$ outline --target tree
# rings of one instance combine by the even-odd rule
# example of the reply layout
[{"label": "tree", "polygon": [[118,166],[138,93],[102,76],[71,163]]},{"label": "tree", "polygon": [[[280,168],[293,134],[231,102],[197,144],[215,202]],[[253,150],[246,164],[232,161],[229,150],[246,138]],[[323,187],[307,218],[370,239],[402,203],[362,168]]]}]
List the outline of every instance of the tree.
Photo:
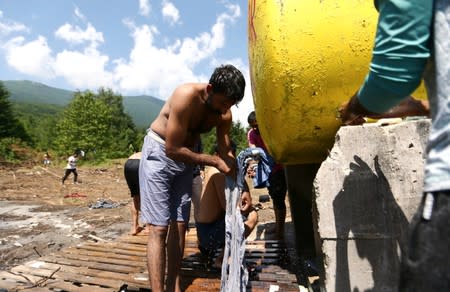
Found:
[{"label": "tree", "polygon": [[132,145],[136,147],[135,143],[137,136],[137,131],[134,123],[131,117],[127,114],[125,112],[123,104],[123,99],[121,95],[114,94],[111,89],[100,88],[98,94],[98,99],[108,106],[108,107],[111,112],[111,119],[109,127],[109,133],[111,136],[111,142],[109,151],[110,155],[110,158],[116,158],[128,156],[129,152],[129,146]]},{"label": "tree", "polygon": [[135,143],[137,134],[135,126],[130,116],[125,113],[122,101],[122,96],[114,94],[110,89],[106,89],[100,88],[97,95],[89,91],[75,93],[74,98],[64,112],[60,121],[57,125],[57,137],[55,142],[58,152],[66,155],[78,149],[82,150],[90,155],[88,157],[100,160],[110,158],[126,157],[130,151],[129,145]]},{"label": "tree", "polygon": [[30,137],[27,134],[22,124],[18,120],[13,113],[12,106],[9,100],[9,93],[4,86],[2,82],[0,82],[0,122],[1,120],[0,127],[0,138],[19,138],[24,141],[30,141]]}]

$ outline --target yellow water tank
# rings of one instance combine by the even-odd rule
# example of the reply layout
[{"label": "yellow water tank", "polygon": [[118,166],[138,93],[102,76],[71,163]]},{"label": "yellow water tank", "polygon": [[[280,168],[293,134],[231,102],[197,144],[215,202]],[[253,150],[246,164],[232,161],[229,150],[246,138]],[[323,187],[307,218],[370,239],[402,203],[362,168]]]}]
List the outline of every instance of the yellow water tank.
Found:
[{"label": "yellow water tank", "polygon": [[[279,161],[288,164],[318,163],[324,160],[334,141],[334,136],[341,124],[337,116],[337,108],[357,91],[368,70],[376,27],[378,14],[372,0],[248,0],[248,34],[251,83],[257,119],[261,133],[270,153]],[[415,95],[424,98],[425,93],[422,87],[421,93]]]}]

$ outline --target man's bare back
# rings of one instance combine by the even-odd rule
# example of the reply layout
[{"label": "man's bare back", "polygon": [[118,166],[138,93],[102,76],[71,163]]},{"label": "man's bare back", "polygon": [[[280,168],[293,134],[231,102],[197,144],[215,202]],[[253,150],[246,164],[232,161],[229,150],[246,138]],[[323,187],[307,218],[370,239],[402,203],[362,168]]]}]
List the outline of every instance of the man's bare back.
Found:
[{"label": "man's bare back", "polygon": [[187,131],[183,146],[189,147],[193,147],[198,141],[201,133],[209,132],[212,128],[218,126],[220,123],[225,122],[228,115],[229,109],[223,114],[208,107],[207,102],[208,95],[207,90],[207,84],[203,83],[191,83],[182,85],[176,89],[173,95],[165,103],[158,116],[151,125],[152,130],[166,140],[168,123],[171,112],[178,107],[184,106],[183,116],[189,118],[181,122],[188,124],[187,125]]}]

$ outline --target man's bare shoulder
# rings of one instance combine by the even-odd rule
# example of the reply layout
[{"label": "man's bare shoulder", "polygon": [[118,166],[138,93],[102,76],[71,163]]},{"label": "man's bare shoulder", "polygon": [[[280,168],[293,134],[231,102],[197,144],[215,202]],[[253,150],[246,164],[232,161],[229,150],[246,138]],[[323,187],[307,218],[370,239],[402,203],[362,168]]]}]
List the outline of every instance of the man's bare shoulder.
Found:
[{"label": "man's bare shoulder", "polygon": [[182,100],[187,100],[192,99],[199,96],[199,92],[200,93],[204,90],[205,86],[205,84],[199,83],[184,83],[186,84],[179,85],[174,91],[172,95],[169,100],[173,101],[181,99]]}]

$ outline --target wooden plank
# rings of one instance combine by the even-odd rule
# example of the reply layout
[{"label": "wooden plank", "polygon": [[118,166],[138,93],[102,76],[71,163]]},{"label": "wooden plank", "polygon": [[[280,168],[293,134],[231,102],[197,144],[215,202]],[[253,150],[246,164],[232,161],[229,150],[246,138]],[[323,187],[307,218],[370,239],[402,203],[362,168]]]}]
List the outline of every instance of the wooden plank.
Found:
[{"label": "wooden plank", "polygon": [[45,269],[53,271],[60,268],[62,271],[86,276],[102,278],[117,280],[121,280],[128,284],[129,283],[133,283],[137,285],[142,287],[146,287],[148,282],[148,275],[146,272],[142,273],[131,273],[127,274],[117,273],[92,269],[85,267],[76,267],[63,265],[59,265],[51,263],[40,261],[33,261],[25,264],[27,266],[33,268]]},{"label": "wooden plank", "polygon": [[[111,288],[118,289],[124,284],[123,281],[100,278],[96,278],[88,276],[84,276],[77,273],[70,273],[62,271],[57,271],[52,277],[52,278],[64,280],[74,283],[97,285],[103,287],[107,287]],[[31,268],[23,265],[12,268],[14,272],[27,274],[37,276],[45,277],[49,277],[53,273],[51,270]]]},{"label": "wooden plank", "polygon": [[[113,292],[118,291],[118,289],[108,288],[98,287],[100,286],[84,285],[80,286],[69,282],[61,281],[55,281],[44,286],[50,288],[55,288],[60,289],[66,292],[94,292],[92,291],[99,292]],[[54,291],[53,289],[50,291]]]},{"label": "wooden plank", "polygon": [[105,264],[93,262],[83,261],[65,258],[61,258],[50,255],[39,258],[40,260],[52,263],[71,266],[78,267],[87,267],[92,269],[103,270],[112,272],[125,273],[134,273],[140,271],[140,267],[134,267],[119,265]]},{"label": "wooden plank", "polygon": [[74,247],[71,247],[63,249],[59,253],[76,254],[88,256],[108,257],[110,258],[127,260],[131,261],[142,262],[146,263],[147,261],[146,257],[139,256],[125,255],[113,253],[110,252],[110,250],[106,251],[92,251],[88,250],[78,249]]},{"label": "wooden plank", "polygon": [[[77,246],[76,247],[76,248],[90,251],[111,252],[111,248],[107,248],[103,246],[102,246],[81,245]],[[140,252],[125,250],[119,249],[115,249],[114,252],[114,254],[126,255],[130,255],[135,256],[144,257],[146,256],[146,252]]]},{"label": "wooden plank", "polygon": [[133,244],[117,242],[111,242],[107,243],[85,243],[81,245],[86,246],[94,247],[103,246],[109,249],[113,252],[116,252],[116,249],[140,252],[146,252],[146,246],[137,245]]},{"label": "wooden plank", "polygon": [[56,253],[52,255],[59,258],[72,259],[80,261],[86,261],[92,263],[94,262],[102,264],[111,264],[121,266],[125,266],[136,267],[141,269],[146,268],[146,262],[138,261],[132,261],[120,259],[108,258],[106,254],[104,257],[88,255],[74,254],[70,254]]}]

